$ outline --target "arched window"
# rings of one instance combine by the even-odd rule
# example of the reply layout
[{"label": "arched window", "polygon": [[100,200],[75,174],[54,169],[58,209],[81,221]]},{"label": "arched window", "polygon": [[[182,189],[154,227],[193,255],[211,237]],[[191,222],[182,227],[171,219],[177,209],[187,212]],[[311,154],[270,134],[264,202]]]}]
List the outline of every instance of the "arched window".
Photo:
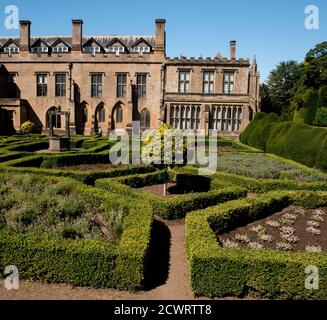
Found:
[{"label": "arched window", "polygon": [[237,130],[237,121],[238,109],[237,107],[233,107],[233,114],[232,127],[232,131],[233,131]]},{"label": "arched window", "polygon": [[100,106],[98,110],[97,117],[97,119],[99,123],[101,122],[105,122],[105,110],[104,106]]},{"label": "arched window", "polygon": [[232,128],[231,123],[231,116],[232,112],[231,111],[231,107],[229,107],[227,113],[227,130],[230,131],[231,131]]},{"label": "arched window", "polygon": [[185,127],[185,108],[183,105],[181,108],[181,116],[180,129],[184,129]]},{"label": "arched window", "polygon": [[123,121],[123,111],[121,106],[117,106],[116,111],[116,123],[122,123]]},{"label": "arched window", "polygon": [[191,124],[191,128],[194,129],[196,128],[196,107],[192,106],[191,116],[192,120]]},{"label": "arched window", "polygon": [[52,107],[47,111],[46,116],[46,127],[49,128],[50,126],[50,114],[51,114],[51,118],[52,127],[55,128],[61,128],[61,115],[56,114],[52,114],[50,113],[57,111],[58,111],[58,108],[56,107]]},{"label": "arched window", "polygon": [[84,104],[82,112],[83,112],[82,115],[82,120],[84,123],[88,121],[88,110],[86,105]]},{"label": "arched window", "polygon": [[226,109],[227,108],[223,107],[222,112],[222,131],[227,130],[226,121],[227,121],[226,118]]},{"label": "arched window", "polygon": [[242,118],[242,114],[243,110],[242,107],[239,107],[238,109],[237,124],[237,131],[240,131],[241,129]]},{"label": "arched window", "polygon": [[178,128],[179,120],[179,107],[177,107],[179,106],[175,107],[175,123],[174,128]]},{"label": "arched window", "polygon": [[216,111],[216,128],[217,130],[221,130],[221,107],[218,107]]},{"label": "arched window", "polygon": [[189,106],[186,109],[186,124],[185,129],[190,129],[191,127],[191,110]]},{"label": "arched window", "polygon": [[143,108],[141,112],[140,113],[140,123],[141,127],[149,128],[150,126],[150,113],[148,109],[147,108]]},{"label": "arched window", "polygon": [[172,105],[170,108],[170,126],[173,127],[174,127],[174,108]]},{"label": "arched window", "polygon": [[200,129],[200,107],[197,107],[196,116],[196,129]]}]

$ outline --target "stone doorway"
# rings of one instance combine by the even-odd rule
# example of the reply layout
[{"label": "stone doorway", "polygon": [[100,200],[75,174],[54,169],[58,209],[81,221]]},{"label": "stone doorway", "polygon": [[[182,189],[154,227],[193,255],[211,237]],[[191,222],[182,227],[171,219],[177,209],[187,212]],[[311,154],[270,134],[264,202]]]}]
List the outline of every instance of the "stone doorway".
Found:
[{"label": "stone doorway", "polygon": [[14,122],[14,118],[13,111],[6,110],[4,109],[0,109],[0,134],[3,135],[11,134],[15,133]]}]

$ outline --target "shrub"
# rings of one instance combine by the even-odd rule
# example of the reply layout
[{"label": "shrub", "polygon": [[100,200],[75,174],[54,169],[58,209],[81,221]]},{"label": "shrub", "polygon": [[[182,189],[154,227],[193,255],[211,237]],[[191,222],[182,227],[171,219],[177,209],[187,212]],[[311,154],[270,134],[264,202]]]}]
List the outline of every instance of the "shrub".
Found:
[{"label": "shrub", "polygon": [[[309,166],[318,168],[327,171],[327,129],[314,127],[304,124],[295,124],[291,122],[275,122],[270,125],[270,134],[263,135],[261,128],[266,124],[269,116],[267,116],[259,120],[251,122],[249,125],[241,135],[240,138],[242,142],[259,148],[264,151],[276,154],[283,157],[294,160]],[[255,142],[257,139],[263,143],[259,145]]]},{"label": "shrub", "polygon": [[21,132],[25,134],[32,133],[34,132],[36,127],[35,128],[35,124],[30,121],[28,121],[24,122],[21,126]]},{"label": "shrub", "polygon": [[[227,232],[234,228],[267,216],[291,204],[314,207],[327,204],[327,192],[296,192],[276,191],[248,199],[236,200],[217,206],[189,213],[186,219],[186,242],[187,254],[190,265],[192,290],[195,294],[213,297],[221,297],[230,295],[237,296],[242,296],[248,293],[270,298],[305,299],[326,299],[327,295],[325,290],[327,283],[327,260],[325,254],[318,254],[279,252],[266,249],[260,250],[233,248],[221,248],[216,239],[217,234]],[[305,269],[308,265],[316,265],[319,269],[319,290],[307,290],[304,285]]]},{"label": "shrub", "polygon": [[[65,224],[59,228],[60,233],[56,236],[49,233],[39,232],[34,232],[30,229],[23,232],[15,232],[6,227],[7,222],[3,218],[3,210],[0,211],[0,269],[4,269],[6,265],[14,264],[19,268],[20,276],[24,278],[49,282],[62,282],[78,286],[105,287],[111,287],[120,289],[137,290],[142,288],[147,274],[147,266],[152,224],[152,214],[151,207],[145,203],[136,202],[126,197],[105,193],[98,189],[85,186],[71,179],[48,177],[37,175],[23,175],[11,172],[10,179],[6,179],[4,173],[0,173],[1,183],[0,194],[7,194],[1,198],[0,208],[3,209],[21,201],[30,201],[31,205],[27,207],[21,206],[21,212],[13,216],[27,218],[26,223],[37,222],[43,224],[47,222],[48,216],[42,219],[38,216],[44,212],[44,205],[51,205],[46,209],[50,212],[53,208],[56,218],[58,213],[65,220]],[[106,214],[104,217],[114,232],[122,233],[118,241],[91,239],[78,239],[83,233],[80,224],[72,224],[78,217],[85,214],[85,208],[81,207],[80,198],[93,210],[101,210]],[[13,187],[17,186],[25,196],[21,197],[17,196],[8,197]],[[65,199],[61,206],[55,205],[59,198]],[[32,197],[40,192],[47,196]],[[121,230],[121,220],[124,215],[123,230]],[[126,215],[121,209],[127,209]]]},{"label": "shrub", "polygon": [[185,217],[188,212],[198,209],[205,208],[232,200],[240,198],[245,197],[247,193],[246,189],[235,187],[225,188],[221,190],[204,192],[202,193],[194,193],[183,195],[170,199],[165,200],[158,197],[151,197],[149,200],[152,205],[154,214],[155,214],[165,219],[180,219]]},{"label": "shrub", "polygon": [[314,125],[318,126],[327,127],[327,107],[322,107],[324,108],[319,108],[317,111],[315,119],[313,123]]}]

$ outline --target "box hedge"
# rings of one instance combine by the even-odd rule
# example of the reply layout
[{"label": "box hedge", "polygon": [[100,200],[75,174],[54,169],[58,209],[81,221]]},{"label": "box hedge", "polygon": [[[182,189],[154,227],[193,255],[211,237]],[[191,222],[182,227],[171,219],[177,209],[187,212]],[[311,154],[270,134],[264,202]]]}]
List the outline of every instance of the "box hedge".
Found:
[{"label": "box hedge", "polygon": [[[326,254],[280,252],[267,249],[261,250],[222,248],[217,241],[217,235],[269,215],[291,204],[313,207],[327,205],[327,192],[285,191],[275,191],[250,199],[236,200],[217,206],[189,213],[186,219],[186,240],[187,254],[190,265],[191,275],[191,284],[194,294],[200,296],[218,297],[231,296],[243,296],[249,293],[258,296],[270,298],[301,299],[327,299],[327,258]],[[303,284],[306,278],[305,268],[310,265],[317,265],[319,272],[319,290],[307,290]]]},{"label": "box hedge", "polygon": [[[215,190],[204,192],[194,192],[178,195],[173,198],[164,199],[162,198],[137,189],[146,185],[161,184],[167,179],[167,175],[165,171],[152,172],[154,173],[138,174],[124,177],[120,177],[113,179],[100,179],[95,181],[95,186],[117,194],[128,195],[150,204],[153,209],[153,213],[165,219],[179,219],[184,218],[187,213],[195,209],[199,209],[247,196],[247,190],[243,188],[235,186],[226,187],[220,190]],[[188,177],[186,173],[178,173],[182,170],[173,170],[169,172],[169,180],[177,179],[177,181],[181,181],[181,176],[186,179],[189,179],[187,185],[190,185],[190,181],[195,176],[192,174]],[[190,169],[186,169],[187,172],[189,170],[194,171]]]},{"label": "box hedge", "polygon": [[262,150],[266,152],[273,153],[278,155],[304,164],[311,167],[315,167],[325,171],[327,171],[327,128],[312,127],[306,124],[290,122],[280,122],[277,116],[272,114],[265,115],[260,112],[244,131],[240,136],[240,140],[244,143]]},{"label": "box hedge", "polygon": [[[109,209],[123,207],[128,209],[128,213],[123,222],[123,232],[118,242],[91,240],[70,240],[47,236],[41,237],[30,233],[24,234],[10,232],[4,229],[0,231],[0,270],[9,265],[17,265],[21,278],[50,282],[67,283],[78,286],[103,287],[109,287],[121,289],[138,290],[142,288],[147,274],[149,255],[149,249],[151,238],[151,232],[153,216],[151,207],[145,203],[133,202],[131,198],[120,196],[118,199],[116,194],[104,193],[99,189],[86,186],[73,180],[69,181],[75,185],[77,191],[81,194],[86,193],[90,196],[98,197],[103,200],[102,206]],[[47,176],[41,179],[49,179]]]}]

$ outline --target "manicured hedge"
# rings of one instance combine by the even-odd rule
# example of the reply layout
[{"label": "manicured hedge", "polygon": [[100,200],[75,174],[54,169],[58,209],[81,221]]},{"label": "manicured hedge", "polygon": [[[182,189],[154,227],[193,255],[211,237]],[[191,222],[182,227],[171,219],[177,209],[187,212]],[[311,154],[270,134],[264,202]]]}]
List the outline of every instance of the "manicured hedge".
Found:
[{"label": "manicured hedge", "polygon": [[12,160],[20,158],[25,155],[26,155],[25,153],[21,152],[7,152],[9,153],[0,154],[0,163],[2,162],[6,162]]},{"label": "manicured hedge", "polygon": [[94,240],[71,240],[45,236],[41,238],[31,234],[21,234],[0,230],[0,269],[3,270],[6,265],[16,265],[19,270],[20,277],[25,278],[50,282],[60,282],[72,284],[77,286],[110,287],[121,289],[138,290],[143,287],[148,268],[149,251],[152,223],[152,209],[148,204],[134,202],[129,198],[121,196],[118,199],[116,194],[104,193],[99,189],[86,186],[78,182],[71,180],[76,185],[76,189],[81,194],[85,193],[103,199],[102,206],[105,211],[122,208],[128,208],[128,213],[123,222],[123,232],[118,243]]},{"label": "manicured hedge", "polygon": [[[4,170],[13,172],[30,173],[42,175],[46,175],[60,177],[69,177],[82,182],[89,185],[93,185],[97,179],[117,177],[126,175],[139,174],[156,171],[155,167],[147,165],[128,165],[124,166],[113,167],[105,170],[96,170],[74,171],[55,169],[40,169],[32,167],[16,167],[4,166],[0,167],[0,170]],[[38,161],[41,163],[43,160],[33,158],[25,161],[35,162],[34,165]]]},{"label": "manicured hedge", "polygon": [[[303,299],[327,299],[327,254],[297,253],[286,253],[266,249],[261,250],[221,248],[217,240],[217,235],[269,215],[291,204],[313,207],[327,205],[327,192],[283,191],[274,191],[254,198],[233,201],[217,206],[189,213],[186,219],[186,244],[191,273],[191,283],[194,294],[213,297],[234,296],[242,296],[249,293],[270,298]],[[305,290],[304,282],[306,278],[305,269],[309,265],[316,265],[319,270],[319,290]]]},{"label": "manicured hedge", "polygon": [[284,122],[280,122],[277,116],[273,114],[266,115],[259,113],[240,136],[240,140],[244,143],[255,147],[267,152],[276,154],[283,157],[297,161],[311,167],[315,167],[327,171],[327,129],[310,126],[302,123]]},{"label": "manicured hedge", "polygon": [[251,178],[229,173],[220,172],[215,174],[212,178],[211,183],[211,189],[220,189],[224,187],[233,185],[245,187],[249,191],[256,192],[260,192],[260,193],[273,190],[298,190],[327,191],[327,181],[307,182],[300,182],[288,180],[276,179],[265,179],[263,180]]},{"label": "manicured hedge", "polygon": [[48,141],[36,141],[34,142],[30,142],[22,144],[15,145],[13,146],[9,146],[7,149],[11,151],[17,151],[32,152],[44,149],[48,149],[49,148],[49,144]]},{"label": "manicured hedge", "polygon": [[[153,213],[165,219],[177,219],[184,218],[187,213],[195,209],[199,209],[247,196],[247,191],[246,189],[235,186],[226,187],[221,190],[214,190],[206,192],[195,192],[179,195],[173,198],[164,199],[160,197],[138,190],[137,188],[147,185],[163,183],[167,178],[165,171],[159,171],[152,173],[134,175],[112,179],[100,179],[95,181],[95,186],[117,194],[126,195],[150,203],[153,209]],[[181,181],[181,176],[188,180],[188,185],[194,175],[189,176],[185,173],[178,173],[183,171],[181,170],[173,170],[169,172],[170,180],[177,179],[177,181]],[[189,170],[191,169],[186,169],[185,172]]]},{"label": "manicured hedge", "polygon": [[236,187],[232,187],[216,191],[211,191],[200,193],[194,193],[177,196],[173,198],[165,200],[155,196],[151,197],[150,202],[152,205],[154,214],[155,214],[165,219],[180,219],[185,217],[187,213],[193,210],[204,208],[226,202],[232,200],[240,198],[245,197],[247,193],[246,189]]},{"label": "manicured hedge", "polygon": [[42,168],[53,168],[71,166],[86,164],[109,163],[109,154],[107,153],[102,154],[94,153],[80,153],[78,154],[65,154],[61,155],[47,156],[43,161],[40,166]]}]

